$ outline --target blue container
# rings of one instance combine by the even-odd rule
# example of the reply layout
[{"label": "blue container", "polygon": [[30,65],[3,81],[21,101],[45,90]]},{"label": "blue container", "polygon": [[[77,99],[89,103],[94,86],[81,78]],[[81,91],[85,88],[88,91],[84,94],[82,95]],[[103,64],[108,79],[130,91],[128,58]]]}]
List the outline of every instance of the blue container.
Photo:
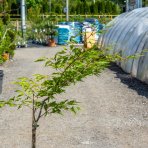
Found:
[{"label": "blue container", "polygon": [[82,33],[81,29],[82,30],[81,28],[77,26],[78,27],[75,26],[72,30],[72,34],[71,39],[77,43],[81,43],[82,42],[81,31]]},{"label": "blue container", "polygon": [[67,25],[67,22],[60,22],[57,24],[62,25]]},{"label": "blue container", "polygon": [[54,36],[54,41],[55,39],[56,44],[58,44],[58,28],[55,29],[56,33],[56,36]]},{"label": "blue container", "polygon": [[77,43],[81,43],[82,41],[82,34],[81,36],[82,30],[82,24],[79,22],[61,22],[58,24],[62,25],[66,25],[70,26],[69,32],[67,33],[62,29],[65,29],[61,27],[60,29],[59,27],[58,34],[58,44],[63,45],[63,44],[67,44],[68,41],[73,41]]},{"label": "blue container", "polygon": [[70,32],[69,29],[65,28],[58,28],[58,44],[62,45],[66,45],[69,41],[69,36]]},{"label": "blue container", "polygon": [[77,43],[81,43],[82,41],[82,35],[81,37],[82,30],[82,26],[80,22],[68,22],[68,23],[71,27],[71,31],[70,29],[71,33],[71,37],[70,35],[71,40]]},{"label": "blue container", "polygon": [[65,24],[71,26],[69,27],[74,27],[75,26],[74,22],[68,22]]}]

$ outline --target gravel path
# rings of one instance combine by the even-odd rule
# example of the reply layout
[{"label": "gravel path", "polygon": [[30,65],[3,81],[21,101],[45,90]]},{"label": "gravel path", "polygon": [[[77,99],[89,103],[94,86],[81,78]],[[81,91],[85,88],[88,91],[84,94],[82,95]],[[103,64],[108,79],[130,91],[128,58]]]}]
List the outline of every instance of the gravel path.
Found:
[{"label": "gravel path", "polygon": [[[63,97],[70,98],[74,98],[81,102],[81,110],[76,116],[66,112],[64,116],[54,115],[45,119],[41,120],[37,138],[37,148],[148,148],[148,85],[142,83],[126,74],[114,65],[112,65],[109,69],[105,70],[99,77],[92,76],[85,79],[85,81],[78,84],[67,89],[67,92],[61,96]],[[6,99],[13,95],[15,87],[11,82],[16,80],[17,77],[26,76],[30,76],[35,73],[42,73],[46,74],[52,71],[48,68],[44,68],[41,63],[34,63],[33,61],[38,58],[44,56],[52,56],[62,47],[56,48],[49,48],[45,47],[39,48],[34,48],[18,49],[13,62],[6,63],[5,65],[0,67],[4,74],[2,93],[0,99]],[[0,109],[0,148],[31,148],[31,112],[25,108],[20,110],[6,107],[7,108]]]}]

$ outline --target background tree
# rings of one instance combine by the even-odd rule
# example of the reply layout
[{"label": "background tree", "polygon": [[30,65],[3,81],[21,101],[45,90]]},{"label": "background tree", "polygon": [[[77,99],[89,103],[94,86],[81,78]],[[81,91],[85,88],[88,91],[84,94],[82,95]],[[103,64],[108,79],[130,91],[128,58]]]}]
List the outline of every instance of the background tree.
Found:
[{"label": "background tree", "polygon": [[56,4],[58,5],[55,5],[55,13],[60,14],[62,14],[62,6],[60,4]]},{"label": "background tree", "polygon": [[[95,5],[92,4],[93,0],[70,0],[70,13],[74,13],[74,12],[78,11],[77,14],[92,14],[105,13],[104,6],[106,2],[106,1],[111,2],[111,0],[96,0],[96,1]],[[38,7],[42,8],[41,9],[41,13],[45,13],[48,14],[49,12],[50,7],[49,4],[49,0],[26,0],[27,9]],[[5,0],[4,7],[5,11],[9,11],[13,13],[14,14],[19,12],[12,9],[20,9],[20,0]],[[55,13],[55,10],[58,4],[59,6],[57,7],[62,8],[62,12],[63,12],[63,8],[66,6],[66,2],[62,0],[50,0],[51,4],[51,11],[52,13],[61,14],[61,8],[59,12],[57,9]],[[121,4],[120,0],[112,0],[112,3],[107,3],[111,6],[113,2],[116,6],[117,5]],[[2,3],[0,9],[3,9],[3,6]],[[111,13],[110,10],[107,10],[107,13]],[[80,2],[83,5],[81,6],[80,7]],[[98,11],[97,9],[96,7],[98,7]],[[81,12],[80,10],[81,7]],[[114,11],[113,13],[115,13]],[[19,11],[20,13],[20,10]]]},{"label": "background tree", "polygon": [[70,9],[70,14],[75,14],[76,10],[76,9],[75,5],[72,5]]},{"label": "background tree", "polygon": [[108,1],[105,3],[105,13],[108,14],[112,14],[112,2]]},{"label": "background tree", "polygon": [[81,14],[81,2],[78,2],[76,6],[76,12],[77,14]]},{"label": "background tree", "polygon": [[18,5],[17,3],[12,3],[11,8],[11,12],[9,13],[14,14],[19,14],[19,10]]},{"label": "background tree", "polygon": [[42,6],[41,13],[46,14],[44,13],[49,13],[50,12],[49,7],[49,5],[47,5],[47,0],[43,1],[41,4]]},{"label": "background tree", "polygon": [[89,7],[86,1],[87,0],[83,0],[83,4],[84,14],[88,14],[89,13],[89,9],[88,11]]},{"label": "background tree", "polygon": [[104,14],[105,14],[105,2],[103,1],[100,2],[101,13]]},{"label": "background tree", "polygon": [[118,14],[119,13],[117,7],[117,5],[113,4],[112,5],[112,14]]},{"label": "background tree", "polygon": [[90,5],[90,10],[91,14],[94,14],[94,3],[93,1]]},{"label": "background tree", "polygon": [[98,5],[97,4],[99,3],[95,3],[94,6],[94,14],[98,14]]},{"label": "background tree", "polygon": [[98,14],[102,13],[101,12],[102,7],[101,6],[101,2],[99,1],[97,1],[96,4],[98,8]]},{"label": "background tree", "polygon": [[54,13],[55,13],[55,6],[52,2],[51,4],[51,12]]},{"label": "background tree", "polygon": [[85,14],[84,9],[83,3],[80,3],[80,8],[81,12],[80,10],[81,13],[79,14]]}]

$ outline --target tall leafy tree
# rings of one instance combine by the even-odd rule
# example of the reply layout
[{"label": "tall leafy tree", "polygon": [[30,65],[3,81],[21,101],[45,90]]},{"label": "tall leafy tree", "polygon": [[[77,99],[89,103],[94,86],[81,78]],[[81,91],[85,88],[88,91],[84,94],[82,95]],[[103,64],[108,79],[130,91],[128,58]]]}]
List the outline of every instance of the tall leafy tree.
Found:
[{"label": "tall leafy tree", "polygon": [[73,6],[71,6],[70,10],[70,14],[75,14],[76,10],[76,8],[73,4]]},{"label": "tall leafy tree", "polygon": [[104,14],[105,12],[105,2],[103,1],[100,2],[101,13]]},{"label": "tall leafy tree", "polygon": [[110,14],[112,13],[112,2],[108,1],[105,3],[105,13]]},{"label": "tall leafy tree", "polygon": [[113,4],[112,5],[112,14],[118,14],[117,5]]},{"label": "tall leafy tree", "polygon": [[55,13],[60,14],[62,14],[62,8],[60,4],[57,4],[55,7]]},{"label": "tall leafy tree", "polygon": [[54,13],[55,13],[55,4],[53,3],[51,3],[51,12]]},{"label": "tall leafy tree", "polygon": [[81,2],[78,1],[78,2],[76,6],[76,12],[77,14],[81,14]]},{"label": "tall leafy tree", "polygon": [[101,8],[102,10],[101,3],[100,1],[97,1],[96,4],[98,8],[98,13],[101,13]]},{"label": "tall leafy tree", "polygon": [[85,14],[83,3],[81,3],[80,6],[80,11],[81,13],[79,14]]},{"label": "tall leafy tree", "polygon": [[49,6],[47,0],[46,0],[41,3],[42,5],[41,13],[42,11],[42,13],[46,13],[49,12]]},{"label": "tall leafy tree", "polygon": [[94,14],[98,14],[98,7],[96,2],[94,5]]},{"label": "tall leafy tree", "polygon": [[[97,3],[93,4],[93,0],[69,0],[70,2],[70,13],[74,13],[73,14],[76,12],[78,14],[90,14],[107,13],[113,13],[115,14],[117,12],[111,12],[114,11],[116,6],[112,6],[111,0],[96,0],[96,2]],[[38,7],[42,8],[41,9],[41,13],[49,13],[49,0],[26,0],[27,9]],[[62,13],[63,9],[66,5],[65,0],[50,0],[51,4],[51,12],[55,13],[60,14]],[[5,10],[7,11],[11,9],[16,9],[16,10],[20,8],[20,0],[5,0]],[[112,0],[113,3],[117,6],[118,3],[121,4],[120,0]],[[13,13],[17,13],[17,11],[10,11]],[[3,8],[1,4],[1,6],[1,11]],[[107,2],[107,5],[104,4]],[[113,10],[111,10],[112,8],[113,7]],[[58,9],[59,7],[59,11]],[[57,6],[58,5],[60,6]],[[119,10],[119,7],[118,8]]]}]

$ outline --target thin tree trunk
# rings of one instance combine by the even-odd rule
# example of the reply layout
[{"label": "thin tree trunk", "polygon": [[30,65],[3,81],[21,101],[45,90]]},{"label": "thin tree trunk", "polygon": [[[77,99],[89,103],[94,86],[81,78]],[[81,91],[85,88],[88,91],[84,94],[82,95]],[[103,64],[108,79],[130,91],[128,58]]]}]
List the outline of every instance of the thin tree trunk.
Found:
[{"label": "thin tree trunk", "polygon": [[32,124],[32,148],[36,148],[36,126],[35,128],[34,124]]},{"label": "thin tree trunk", "polygon": [[32,148],[36,148],[36,135],[37,125],[35,117],[35,113],[34,100],[34,94],[33,97],[33,102],[32,106],[33,104],[32,113]]}]

